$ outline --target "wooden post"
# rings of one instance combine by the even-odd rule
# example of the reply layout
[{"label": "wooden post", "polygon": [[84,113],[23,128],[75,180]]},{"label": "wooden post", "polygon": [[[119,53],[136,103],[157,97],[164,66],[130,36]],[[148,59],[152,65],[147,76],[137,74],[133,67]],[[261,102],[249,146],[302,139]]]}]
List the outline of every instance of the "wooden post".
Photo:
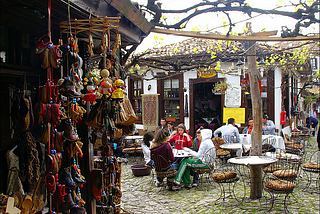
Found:
[{"label": "wooden post", "polygon": [[[259,82],[259,73],[257,69],[256,62],[256,49],[255,42],[251,43],[247,43],[248,69],[249,73],[250,85],[250,90],[252,103],[253,117],[253,133],[251,136],[251,140],[252,144],[251,149],[251,155],[253,156],[257,155],[260,156],[262,152],[262,101],[260,93]],[[250,190],[250,199],[254,199],[261,198],[262,194],[262,173],[261,166],[250,166],[250,175],[251,179]]]}]

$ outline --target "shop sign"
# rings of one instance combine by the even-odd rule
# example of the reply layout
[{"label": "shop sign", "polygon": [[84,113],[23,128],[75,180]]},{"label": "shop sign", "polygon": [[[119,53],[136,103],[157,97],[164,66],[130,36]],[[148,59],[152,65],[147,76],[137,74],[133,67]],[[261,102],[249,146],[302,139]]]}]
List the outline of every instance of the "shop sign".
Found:
[{"label": "shop sign", "polygon": [[210,78],[216,76],[217,74],[215,67],[211,67],[207,68],[199,68],[197,72],[197,74],[199,77],[206,78]]}]

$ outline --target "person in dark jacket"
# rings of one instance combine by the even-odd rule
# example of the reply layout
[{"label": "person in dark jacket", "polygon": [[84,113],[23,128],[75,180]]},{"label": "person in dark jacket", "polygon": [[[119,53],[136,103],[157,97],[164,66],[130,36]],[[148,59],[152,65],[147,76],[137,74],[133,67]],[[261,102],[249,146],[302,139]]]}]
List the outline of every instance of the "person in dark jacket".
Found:
[{"label": "person in dark jacket", "polygon": [[[179,167],[177,163],[170,163],[175,160],[174,159],[173,151],[171,145],[167,142],[168,140],[168,132],[166,129],[162,129],[155,133],[154,141],[151,146],[150,149],[151,155],[151,159],[153,158],[153,154],[158,154],[162,156],[166,161],[162,161],[160,164],[161,164],[161,168],[165,170],[162,171],[169,171],[178,170]],[[156,186],[160,186],[162,182],[162,179],[158,177],[156,181]],[[171,182],[167,180],[167,183],[169,187],[169,191],[171,189],[172,191],[172,182]],[[154,164],[159,164],[159,163],[154,162],[156,163]]]}]

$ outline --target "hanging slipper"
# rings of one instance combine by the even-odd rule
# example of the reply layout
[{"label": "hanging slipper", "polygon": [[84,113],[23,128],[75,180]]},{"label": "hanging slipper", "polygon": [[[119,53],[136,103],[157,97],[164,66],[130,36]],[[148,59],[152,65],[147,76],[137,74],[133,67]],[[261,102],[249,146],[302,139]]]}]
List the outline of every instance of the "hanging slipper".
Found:
[{"label": "hanging slipper", "polygon": [[51,113],[52,113],[51,110],[51,104],[49,104],[41,103],[40,108],[39,116],[40,115],[41,115],[43,119],[43,121],[46,125],[47,124],[50,122],[52,116]]},{"label": "hanging slipper", "polygon": [[67,121],[63,121],[61,124],[61,128],[64,132],[63,136],[64,136],[65,140],[66,138],[67,140],[72,142],[80,140],[79,139],[79,138],[75,131],[73,126],[72,126],[70,122],[69,124]]},{"label": "hanging slipper", "polygon": [[42,123],[35,125],[33,129],[32,133],[35,138],[36,142],[40,142],[41,141],[44,134],[47,130],[47,126],[43,123]]},{"label": "hanging slipper", "polygon": [[72,178],[72,177],[70,173],[70,168],[65,168],[63,171],[62,175],[61,173],[60,181],[65,184],[67,188],[69,188],[74,189],[72,188],[76,187],[76,184]]},{"label": "hanging slipper", "polygon": [[59,85],[52,85],[51,88],[51,97],[53,102],[57,102],[58,101],[59,91]]},{"label": "hanging slipper", "polygon": [[92,188],[92,193],[94,197],[97,201],[99,201],[101,200],[102,192],[102,170],[100,169],[94,169],[92,172],[92,183],[93,181]]},{"label": "hanging slipper", "polygon": [[54,194],[56,190],[56,178],[55,176],[51,174],[47,174],[45,178],[45,184],[47,188],[47,191],[52,194]]},{"label": "hanging slipper", "polygon": [[75,86],[74,83],[67,79],[65,79],[59,87],[59,93],[64,96],[73,98],[80,97],[81,95],[81,93],[80,93],[75,90]]},{"label": "hanging slipper", "polygon": [[66,186],[63,184],[57,184],[55,198],[55,202],[61,204],[63,204],[65,201],[65,197],[67,194],[65,190]]},{"label": "hanging slipper", "polygon": [[82,178],[79,173],[75,168],[77,168],[77,166],[75,165],[71,167],[71,174],[74,181],[79,185],[86,183],[87,182],[83,179]]},{"label": "hanging slipper", "polygon": [[60,49],[59,50],[59,45],[52,45],[52,48],[48,49],[50,50],[49,57],[50,64],[55,68],[58,68],[61,63],[60,62],[60,58],[62,57],[62,53]]},{"label": "hanging slipper", "polygon": [[54,134],[54,138],[55,148],[58,152],[64,152],[63,146],[64,142],[63,133],[65,132],[61,131],[63,132],[57,132]]},{"label": "hanging slipper", "polygon": [[51,104],[52,109],[51,110],[51,114],[52,116],[51,121],[53,125],[59,125],[61,123],[60,116],[63,113],[60,111],[61,103],[56,103],[58,104]]}]

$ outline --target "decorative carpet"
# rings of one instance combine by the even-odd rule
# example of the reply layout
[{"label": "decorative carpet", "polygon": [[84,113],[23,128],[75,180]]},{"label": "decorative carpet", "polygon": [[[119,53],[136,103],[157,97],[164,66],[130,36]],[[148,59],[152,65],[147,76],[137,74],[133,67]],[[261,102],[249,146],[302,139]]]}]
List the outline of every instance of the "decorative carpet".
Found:
[{"label": "decorative carpet", "polygon": [[158,95],[156,94],[142,94],[142,118],[144,129],[150,131],[154,131],[158,125],[158,113],[159,115],[158,108]]}]

